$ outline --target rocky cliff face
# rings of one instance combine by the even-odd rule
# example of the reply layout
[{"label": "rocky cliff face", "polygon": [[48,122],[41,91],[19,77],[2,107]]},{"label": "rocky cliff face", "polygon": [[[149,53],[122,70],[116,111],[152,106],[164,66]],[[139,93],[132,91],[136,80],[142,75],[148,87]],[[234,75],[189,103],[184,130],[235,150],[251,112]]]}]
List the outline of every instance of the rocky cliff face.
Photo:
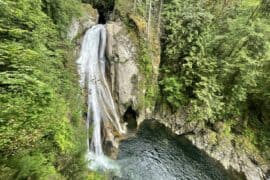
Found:
[{"label": "rocky cliff face", "polygon": [[176,112],[172,112],[167,108],[159,107],[154,115],[154,119],[162,123],[173,131],[176,135],[184,135],[188,139],[198,148],[206,152],[208,155],[217,160],[227,169],[232,169],[244,174],[247,180],[263,180],[268,178],[267,174],[269,171],[269,165],[264,164],[263,160],[254,150],[250,149],[243,148],[240,143],[235,143],[235,139],[239,137],[237,137],[227,134],[225,125],[221,123],[218,124],[212,129],[204,124],[197,122],[188,122],[186,112],[182,109]]},{"label": "rocky cliff face", "polygon": [[[146,75],[143,69],[141,62],[142,44],[143,38],[137,28],[131,29],[127,27],[128,26],[118,19],[117,21],[110,21],[106,24],[108,36],[107,43],[107,49],[106,53],[108,60],[108,69],[109,71],[108,78],[111,83],[111,88],[114,95],[115,101],[118,107],[120,116],[123,117],[132,111],[135,115],[136,123],[139,125],[146,117],[151,118],[154,104],[147,106],[145,103],[148,86],[157,87],[157,81],[159,62],[159,54],[154,57],[154,53],[150,51],[148,52],[147,56],[151,57],[149,64],[150,67],[153,71]],[[159,47],[158,45],[155,52],[159,52]]]},{"label": "rocky cliff face", "polygon": [[[111,91],[114,97],[114,100],[118,109],[119,114],[122,119],[123,123],[128,123],[124,121],[127,119],[135,122],[128,122],[130,123],[139,125],[145,118],[151,114],[150,110],[147,111],[147,108],[144,103],[146,90],[147,86],[145,86],[145,75],[141,71],[139,54],[141,49],[139,44],[140,38],[136,32],[127,28],[127,27],[122,21],[118,20],[119,21],[111,21],[107,22],[106,26],[107,32],[107,45],[106,54],[108,62],[107,67],[107,78],[111,85]],[[117,148],[114,148],[113,153],[109,153],[115,157]],[[157,78],[157,75],[153,73],[153,78]],[[114,144],[119,140],[114,138]],[[118,148],[118,145],[114,146]],[[106,149],[112,149],[111,147]],[[157,80],[154,82],[157,83]]]},{"label": "rocky cliff face", "polygon": [[[135,31],[130,31],[126,25],[122,21],[118,20],[119,21],[109,21],[106,23],[107,35],[107,44],[106,51],[107,61],[106,67],[107,79],[110,85],[111,91],[113,95],[116,106],[123,123],[125,118],[123,117],[133,115],[136,124],[138,120],[143,121],[145,118],[145,108],[142,103],[146,87],[139,83],[144,81],[144,77],[140,71],[139,56],[138,56],[140,48],[138,43],[140,38]],[[82,7],[82,16],[78,18],[74,18],[72,23],[68,32],[68,38],[76,44],[74,52],[78,58],[83,36],[86,31],[98,22],[98,11],[92,8],[90,5],[84,4]],[[108,122],[103,122],[103,139],[105,151],[112,157],[116,157],[117,153],[119,139],[123,138],[114,130],[113,125]]]},{"label": "rocky cliff face", "polygon": [[[248,180],[255,180],[266,179],[266,173],[269,172],[269,166],[263,164],[261,160],[253,154],[234,144],[234,137],[224,137],[220,131],[208,128],[202,123],[186,121],[187,114],[183,109],[173,113],[168,107],[157,106],[154,114],[153,107],[147,107],[144,103],[148,86],[157,86],[157,81],[159,62],[160,58],[159,53],[160,48],[159,43],[151,43],[152,47],[154,44],[156,52],[149,56],[151,60],[152,71],[147,75],[150,77],[152,84],[145,80],[146,74],[142,71],[141,62],[141,53],[142,49],[140,42],[146,42],[142,35],[145,31],[143,20],[136,16],[129,16],[136,26],[134,29],[129,29],[120,17],[116,20],[107,22],[107,45],[106,54],[108,59],[107,68],[107,76],[110,83],[110,87],[120,115],[123,121],[128,112],[135,116],[136,123],[139,124],[146,118],[156,119],[170,128],[174,132],[179,135],[184,135],[196,146],[200,149],[205,151],[212,157],[221,162],[225,168],[233,168],[239,172],[243,172]],[[81,37],[86,30],[98,22],[98,13],[89,5],[83,5],[83,17],[74,20],[68,34],[69,39],[76,40],[76,53],[80,47]],[[104,140],[105,148],[109,155],[116,156],[117,152],[118,144],[120,137],[114,133],[113,128],[110,124],[105,123]],[[155,41],[159,37],[154,37]]]},{"label": "rocky cliff face", "polygon": [[[121,21],[117,22],[111,22],[106,23],[107,35],[107,45],[106,49],[107,63],[107,78],[110,83],[111,89],[112,94],[121,119],[124,124],[123,118],[130,107],[135,113],[138,102],[138,90],[137,92],[138,84],[138,79],[139,73],[137,59],[137,49],[135,43],[131,39],[125,27]],[[110,157],[116,158],[118,147],[118,143],[119,139],[124,137],[117,137],[115,134],[111,133],[107,130],[105,144],[105,149],[108,151],[106,152],[112,156]],[[113,129],[108,123],[106,129]]]},{"label": "rocky cliff face", "polygon": [[122,118],[129,106],[135,110],[138,105],[138,82],[139,72],[137,56],[138,49],[137,48],[135,42],[132,41],[123,23],[120,21],[118,22],[108,22],[106,26],[108,35],[107,44],[107,49],[106,53],[109,61],[108,67],[109,71],[108,77],[110,78],[112,91],[114,95],[115,101],[118,106],[119,112]]},{"label": "rocky cliff face", "polygon": [[[203,124],[196,122],[187,122],[186,119],[187,115],[183,109],[175,113],[171,113],[169,109],[160,111],[156,109],[159,112],[149,116],[148,117],[156,119],[174,131],[177,135],[184,135],[196,146],[218,161],[227,169],[231,168],[239,172],[244,173],[248,180],[259,180],[266,179],[266,174],[269,167],[260,163],[252,154],[248,153],[240,147],[236,147],[232,139],[225,137],[219,136],[218,133],[206,128]],[[141,122],[146,117],[145,110],[138,109],[140,97],[144,95],[143,91],[139,85],[138,80],[140,79],[140,75],[136,43],[133,42],[125,29],[124,25],[120,22],[111,22],[107,24],[108,36],[108,42],[107,55],[109,59],[110,65],[109,67],[110,71],[111,85],[114,96],[119,109],[120,115],[123,117],[129,106],[141,116],[136,121]]]},{"label": "rocky cliff face", "polygon": [[[227,169],[231,168],[237,171],[245,174],[247,180],[259,180],[266,179],[266,174],[265,176],[266,171],[265,167],[257,161],[255,156],[252,154],[250,154],[243,149],[234,145],[233,141],[231,139],[222,137],[218,135],[214,132],[208,129],[209,130],[202,131],[194,135],[187,135],[186,137],[196,146],[200,149],[205,151],[212,157],[220,162]],[[212,141],[214,136],[216,136],[217,140],[216,142]]]},{"label": "rocky cliff face", "polygon": [[[80,17],[74,18],[73,19],[67,34],[68,39],[73,40],[75,40],[77,37],[81,42],[81,38],[83,34],[84,34],[86,30],[94,25],[98,22],[98,16],[99,18],[98,12],[95,8],[94,10],[91,5],[87,4],[82,4],[81,8],[81,12],[82,14]],[[79,44],[78,42],[77,44]]]}]

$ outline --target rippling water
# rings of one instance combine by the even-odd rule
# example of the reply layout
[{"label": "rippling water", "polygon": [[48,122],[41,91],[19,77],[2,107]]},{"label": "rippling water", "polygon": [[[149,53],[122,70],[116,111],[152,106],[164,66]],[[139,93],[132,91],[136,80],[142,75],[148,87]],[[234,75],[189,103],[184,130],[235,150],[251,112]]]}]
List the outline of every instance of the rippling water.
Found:
[{"label": "rippling water", "polygon": [[136,136],[122,142],[120,146],[120,151],[117,159],[121,169],[121,177],[116,177],[112,179],[131,180],[203,180],[230,180],[235,179],[215,161],[207,156],[206,154],[200,151],[189,143],[186,139],[179,137],[174,137],[161,125],[152,121],[145,121]]}]

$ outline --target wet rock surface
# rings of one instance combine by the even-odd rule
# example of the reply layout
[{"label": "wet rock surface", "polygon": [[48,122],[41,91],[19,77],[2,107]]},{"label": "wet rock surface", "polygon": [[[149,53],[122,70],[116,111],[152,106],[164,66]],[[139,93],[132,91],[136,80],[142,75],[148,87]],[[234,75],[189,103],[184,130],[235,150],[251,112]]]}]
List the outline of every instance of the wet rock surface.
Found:
[{"label": "wet rock surface", "polygon": [[106,26],[108,35],[107,42],[107,46],[106,53],[108,60],[108,66],[109,72],[108,77],[110,78],[112,91],[116,103],[121,117],[123,117],[125,113],[129,106],[136,107],[138,102],[138,80],[139,72],[137,60],[137,50],[136,46],[129,36],[127,31],[124,25],[120,22],[108,22]]},{"label": "wet rock surface", "polygon": [[160,109],[154,114],[154,119],[162,123],[167,127],[171,129],[175,134],[180,135],[184,135],[188,139],[198,148],[206,152],[208,155],[217,160],[227,169],[233,169],[245,175],[247,180],[262,180],[270,178],[267,174],[269,167],[270,166],[266,165],[259,161],[255,154],[248,152],[244,149],[235,145],[233,137],[227,137],[223,136],[221,131],[224,127],[223,123],[216,124],[213,128],[213,130],[206,126],[205,124],[196,122],[191,122],[187,121],[187,115],[184,110],[180,110],[176,112],[172,112],[168,109]]},{"label": "wet rock surface", "polygon": [[[233,168],[239,172],[243,172],[248,180],[254,180],[269,179],[270,170],[269,165],[259,163],[251,154],[240,148],[235,146],[233,139],[228,139],[218,136],[222,130],[222,124],[216,124],[213,130],[206,128],[203,123],[193,122],[188,122],[186,113],[183,109],[176,112],[172,112],[168,109],[156,109],[154,114],[148,117],[156,120],[162,123],[173,131],[176,135],[185,135],[195,146],[204,151],[209,155],[220,162],[227,169]],[[116,22],[108,22],[106,26],[107,32],[107,42],[106,55],[108,59],[107,75],[114,100],[117,106],[118,112],[122,118],[129,107],[130,107],[141,117],[136,117],[141,120],[145,119],[145,110],[138,110],[139,102],[139,97],[143,95],[142,92],[145,92],[139,87],[140,75],[138,60],[138,48],[136,44],[129,34],[125,26],[120,20]],[[89,28],[97,23],[98,19],[98,13],[89,5],[84,5],[83,10],[83,16],[79,18],[74,19],[68,33],[68,38],[74,41],[77,37],[75,52],[77,55],[80,48],[81,40],[80,36]],[[119,136],[114,130],[110,123],[106,123],[102,125],[105,127],[103,140],[105,152],[113,157],[116,157],[119,145]],[[157,68],[159,63],[155,63]]]}]

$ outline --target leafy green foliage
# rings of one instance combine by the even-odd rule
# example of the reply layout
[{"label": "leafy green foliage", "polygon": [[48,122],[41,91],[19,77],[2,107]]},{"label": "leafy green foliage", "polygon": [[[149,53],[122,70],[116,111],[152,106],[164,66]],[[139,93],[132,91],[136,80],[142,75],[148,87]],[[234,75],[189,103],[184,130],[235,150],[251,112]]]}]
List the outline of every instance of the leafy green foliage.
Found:
[{"label": "leafy green foliage", "polygon": [[[251,141],[261,143],[254,143],[263,150],[270,149],[269,136],[270,121],[269,110],[270,106],[269,99],[269,57],[270,49],[269,18],[267,13],[268,1],[249,0],[244,2],[236,1],[232,3],[223,4],[222,2],[211,3],[194,0],[171,0],[165,4],[163,15],[164,19],[164,27],[162,67],[160,84],[163,95],[167,103],[171,104],[174,108],[178,108],[182,105],[188,106],[189,119],[196,121],[202,120],[213,123],[216,121],[223,121],[235,119],[235,123],[231,123],[230,126],[235,127],[232,131],[243,132],[247,129],[252,129],[254,135],[250,137]],[[244,132],[242,136],[247,136]]]},{"label": "leafy green foliage", "polygon": [[58,178],[62,177],[58,175],[57,174],[54,167],[50,164],[48,164],[48,160],[41,154],[34,154],[36,155],[28,156],[24,156],[19,160],[15,160],[16,164],[14,162],[14,169],[20,169],[20,170],[15,176],[16,179],[25,179],[31,177],[29,178],[35,179],[42,178],[46,179],[53,178]]},{"label": "leafy green foliage", "polygon": [[[17,1],[9,0],[0,1],[0,69],[0,105],[1,109],[0,116],[0,151],[1,155],[0,162],[0,179],[59,179],[77,177],[82,177],[85,166],[83,156],[85,149],[83,140],[84,138],[80,112],[81,107],[79,96],[80,92],[76,87],[76,78],[71,56],[67,53],[73,47],[59,36],[61,31],[70,21],[72,16],[76,15],[74,8],[78,5],[76,1],[54,1],[24,0]],[[47,9],[43,9],[45,5]]]},{"label": "leafy green foliage", "polygon": [[182,84],[180,84],[180,82],[177,78],[177,77],[170,76],[170,77],[163,78],[160,82],[160,84],[164,93],[166,94],[166,100],[174,107],[179,108],[182,104],[185,98],[185,95],[181,92],[182,88]]},{"label": "leafy green foliage", "polygon": [[269,18],[270,13],[269,8],[270,10],[270,1],[268,0],[261,0],[261,3],[260,10],[262,14],[268,16]]},{"label": "leafy green foliage", "polygon": [[154,103],[155,103],[157,91],[157,87],[153,84],[155,84],[155,80],[153,78],[153,68],[151,58],[151,53],[148,53],[151,51],[149,46],[145,40],[140,40],[139,45],[140,46],[139,53],[139,69],[141,73],[143,79],[140,82],[140,86],[147,88],[145,93],[143,98],[142,96],[142,100],[146,108],[147,107],[153,107]]},{"label": "leafy green foliage", "polygon": [[[209,39],[213,36],[205,30],[209,29],[209,24],[212,20],[212,15],[207,10],[202,8],[202,4],[195,1],[187,1],[181,2],[177,0],[172,0],[169,4],[165,6],[164,15],[166,20],[164,26],[165,33],[169,35],[165,38],[164,51],[164,58],[167,61],[163,62],[163,70],[166,75],[165,79],[161,80],[162,90],[166,98],[166,100],[176,108],[180,106],[186,98],[180,98],[184,96],[190,99],[190,103],[192,104],[192,111],[190,114],[194,115],[196,119],[213,119],[215,115],[214,109],[220,110],[223,104],[220,102],[220,98],[218,96],[219,88],[216,84],[216,78],[214,69],[216,68],[217,64],[216,60],[213,57],[207,58],[206,51],[207,51],[206,47]],[[212,75],[209,79],[208,77]],[[168,82],[169,79],[171,83]]]},{"label": "leafy green foliage", "polygon": [[79,5],[81,1],[79,0],[67,0],[69,1],[63,0],[42,0],[42,9],[52,20],[57,26],[61,33],[62,32],[65,36],[66,28],[67,27],[74,16],[75,15],[79,15],[79,11],[80,7]]}]

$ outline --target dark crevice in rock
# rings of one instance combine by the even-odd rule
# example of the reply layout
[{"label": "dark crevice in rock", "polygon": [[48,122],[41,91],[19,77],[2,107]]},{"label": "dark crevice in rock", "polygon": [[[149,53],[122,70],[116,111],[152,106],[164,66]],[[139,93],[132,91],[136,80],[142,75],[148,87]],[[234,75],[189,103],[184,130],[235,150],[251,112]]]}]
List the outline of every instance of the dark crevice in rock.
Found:
[{"label": "dark crevice in rock", "polygon": [[99,11],[99,16],[98,23],[101,24],[106,24],[106,20],[107,22],[105,14]]},{"label": "dark crevice in rock", "polygon": [[103,149],[106,155],[110,155],[109,156],[113,154],[113,151],[114,149],[112,141],[105,141],[103,145]]},{"label": "dark crevice in rock", "polygon": [[267,170],[266,175],[266,179],[270,179],[270,170]]},{"label": "dark crevice in rock", "polygon": [[83,2],[88,3],[90,3],[94,8],[98,10],[99,16],[98,23],[101,24],[106,24],[107,21],[110,20],[110,16],[112,13],[114,9],[115,4],[115,0],[97,0],[99,1],[93,0],[83,0]]},{"label": "dark crevice in rock", "polygon": [[138,116],[136,111],[132,109],[131,105],[126,111],[123,118],[125,120],[123,121],[127,123],[127,126],[128,130],[133,130],[137,128],[137,120],[136,122],[137,116]]}]

